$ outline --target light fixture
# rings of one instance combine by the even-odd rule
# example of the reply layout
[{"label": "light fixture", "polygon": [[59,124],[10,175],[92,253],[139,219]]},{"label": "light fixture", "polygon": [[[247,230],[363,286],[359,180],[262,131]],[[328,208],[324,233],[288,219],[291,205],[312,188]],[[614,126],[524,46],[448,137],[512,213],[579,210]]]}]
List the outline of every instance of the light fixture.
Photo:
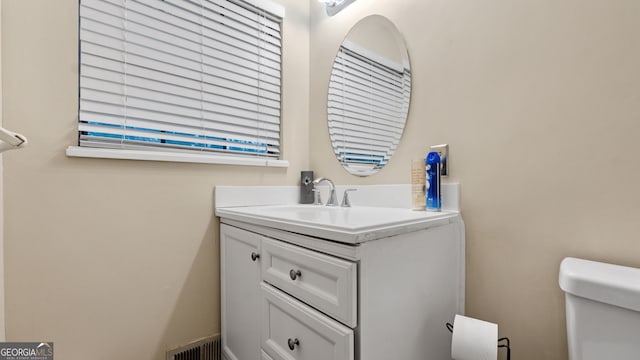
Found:
[{"label": "light fixture", "polygon": [[327,15],[332,16],[336,14],[340,11],[345,8],[350,4],[356,0],[318,0],[321,2],[325,4],[326,6],[326,11]]}]

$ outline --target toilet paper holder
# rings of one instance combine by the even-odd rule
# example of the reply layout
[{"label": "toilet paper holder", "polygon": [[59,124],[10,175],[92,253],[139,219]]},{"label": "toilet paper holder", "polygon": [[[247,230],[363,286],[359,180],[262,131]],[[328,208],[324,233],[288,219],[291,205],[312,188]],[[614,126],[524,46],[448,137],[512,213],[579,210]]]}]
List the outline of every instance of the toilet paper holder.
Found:
[{"label": "toilet paper holder", "polygon": [[[506,348],[507,352],[507,360],[510,360],[510,341],[508,337],[498,338],[498,345],[497,343],[498,348]],[[445,323],[448,330],[452,333],[453,333],[453,324],[449,323]]]}]

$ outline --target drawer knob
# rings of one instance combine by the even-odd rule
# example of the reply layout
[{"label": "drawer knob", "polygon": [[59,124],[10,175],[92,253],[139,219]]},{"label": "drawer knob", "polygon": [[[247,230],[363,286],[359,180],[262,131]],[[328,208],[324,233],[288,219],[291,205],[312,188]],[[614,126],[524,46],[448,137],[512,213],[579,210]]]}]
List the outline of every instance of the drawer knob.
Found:
[{"label": "drawer knob", "polygon": [[296,338],[294,339],[289,338],[288,341],[288,346],[291,351],[292,351],[296,348],[295,347],[300,345],[300,343],[299,339]]},{"label": "drawer knob", "polygon": [[291,279],[294,280],[301,276],[301,271],[299,270],[295,270],[291,269],[289,274]]},{"label": "drawer knob", "polygon": [[254,261],[254,262],[261,257],[260,256],[258,253],[252,252],[251,257],[252,261]]}]

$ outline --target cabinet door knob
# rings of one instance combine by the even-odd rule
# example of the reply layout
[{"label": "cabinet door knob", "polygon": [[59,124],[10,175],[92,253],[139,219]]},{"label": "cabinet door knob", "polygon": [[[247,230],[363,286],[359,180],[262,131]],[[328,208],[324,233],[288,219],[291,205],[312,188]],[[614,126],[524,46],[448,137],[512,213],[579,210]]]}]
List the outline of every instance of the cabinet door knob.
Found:
[{"label": "cabinet door knob", "polygon": [[289,274],[291,279],[294,280],[301,276],[301,271],[299,270],[295,270],[291,269]]},{"label": "cabinet door knob", "polygon": [[254,252],[252,252],[251,257],[252,261],[254,261],[254,262],[261,257],[260,256],[258,253]]},{"label": "cabinet door knob", "polygon": [[296,348],[295,347],[300,345],[300,343],[299,339],[296,338],[294,339],[289,338],[288,341],[288,346],[291,351],[292,351]]}]

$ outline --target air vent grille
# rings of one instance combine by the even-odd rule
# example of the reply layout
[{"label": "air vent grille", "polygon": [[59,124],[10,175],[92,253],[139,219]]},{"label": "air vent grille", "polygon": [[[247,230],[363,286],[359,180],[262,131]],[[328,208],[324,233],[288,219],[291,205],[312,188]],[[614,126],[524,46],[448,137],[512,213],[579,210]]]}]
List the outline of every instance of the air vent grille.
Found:
[{"label": "air vent grille", "polygon": [[213,336],[197,340],[184,346],[168,351],[166,358],[168,360],[222,360],[220,337],[219,335]]}]

